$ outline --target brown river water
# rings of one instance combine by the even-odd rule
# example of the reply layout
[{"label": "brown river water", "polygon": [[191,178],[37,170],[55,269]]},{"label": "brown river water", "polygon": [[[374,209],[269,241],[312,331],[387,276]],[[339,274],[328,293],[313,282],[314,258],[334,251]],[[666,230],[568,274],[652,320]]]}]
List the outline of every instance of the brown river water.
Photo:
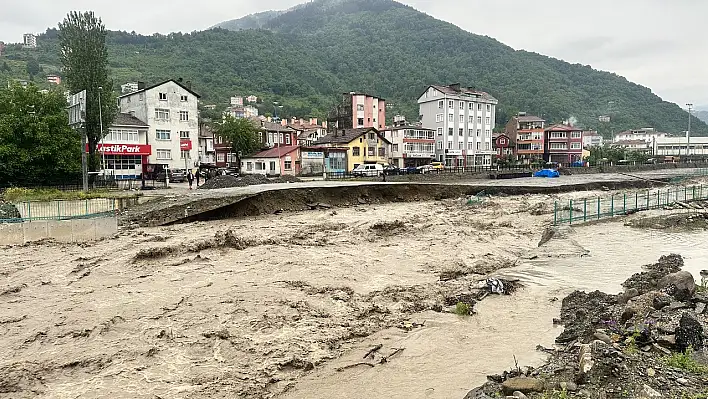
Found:
[{"label": "brown river water", "polygon": [[[552,321],[559,314],[561,299],[574,290],[598,290],[614,293],[622,291],[621,283],[632,274],[641,271],[642,265],[653,263],[662,255],[677,253],[685,258],[685,270],[691,271],[698,282],[700,270],[708,268],[708,232],[680,233],[634,229],[617,222],[574,227],[573,239],[590,253],[585,257],[572,256],[530,260],[514,268],[501,271],[498,276],[520,279],[527,287],[513,296],[491,298],[477,305],[478,315],[468,317],[431,313],[426,315],[426,328],[405,334],[396,329],[389,329],[369,338],[350,354],[327,365],[324,369],[301,380],[287,398],[462,398],[472,388],[484,383],[487,375],[514,368],[516,360],[520,366],[541,364],[545,356],[535,349],[538,344],[551,348],[562,327],[554,327]],[[361,361],[360,355],[378,342],[394,348],[405,347],[398,360],[383,367],[353,369],[335,373],[334,368]]]}]

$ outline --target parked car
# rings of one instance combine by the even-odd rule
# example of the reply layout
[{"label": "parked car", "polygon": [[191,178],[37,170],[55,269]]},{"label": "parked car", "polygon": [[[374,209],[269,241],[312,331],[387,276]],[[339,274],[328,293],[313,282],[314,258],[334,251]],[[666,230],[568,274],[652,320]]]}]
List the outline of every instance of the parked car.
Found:
[{"label": "parked car", "polygon": [[186,181],[186,175],[185,171],[178,169],[165,169],[158,173],[156,177],[156,181],[166,181],[166,175],[168,174],[170,183],[171,182],[181,183]]},{"label": "parked car", "polygon": [[392,165],[386,165],[384,166],[383,167],[383,173],[386,175],[397,175],[401,174],[401,169],[396,166]]},{"label": "parked car", "polygon": [[375,177],[382,176],[384,173],[383,165],[379,164],[360,164],[350,173],[356,177]]},{"label": "parked car", "polygon": [[445,165],[441,162],[437,161],[433,161],[435,162],[431,162],[430,166],[431,165],[433,169],[440,170],[445,169]]},{"label": "parked car", "polygon": [[417,167],[417,173],[424,174],[432,172],[435,169],[432,164],[427,164],[429,165],[424,165]]},{"label": "parked car", "polygon": [[404,174],[417,174],[421,173],[421,172],[418,167],[413,166],[409,166],[402,169],[401,168],[401,173]]}]

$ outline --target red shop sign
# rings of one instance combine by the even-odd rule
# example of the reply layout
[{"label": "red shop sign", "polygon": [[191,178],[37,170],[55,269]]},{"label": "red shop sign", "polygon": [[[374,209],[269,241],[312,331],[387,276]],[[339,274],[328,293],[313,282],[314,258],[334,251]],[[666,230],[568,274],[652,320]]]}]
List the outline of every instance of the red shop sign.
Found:
[{"label": "red shop sign", "polygon": [[180,141],[180,149],[183,150],[191,150],[192,148],[192,144],[191,140],[187,139],[183,139],[181,140]]},{"label": "red shop sign", "polygon": [[[109,155],[151,155],[151,145],[135,144],[97,144],[97,152],[102,154]],[[87,149],[88,151],[88,144]]]}]

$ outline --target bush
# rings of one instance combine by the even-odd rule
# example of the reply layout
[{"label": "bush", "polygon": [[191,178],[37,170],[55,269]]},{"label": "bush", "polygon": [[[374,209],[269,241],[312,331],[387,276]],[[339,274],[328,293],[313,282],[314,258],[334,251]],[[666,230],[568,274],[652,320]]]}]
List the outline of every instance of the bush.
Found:
[{"label": "bush", "polygon": [[61,191],[57,189],[34,189],[14,187],[5,190],[3,194],[4,200],[8,202],[29,201],[46,201],[62,199],[67,200],[102,198],[110,198],[111,196],[108,191],[98,190],[86,192],[78,191]]},{"label": "bush", "polygon": [[455,310],[454,312],[459,315],[466,316],[471,315],[473,311],[473,310],[472,306],[464,302],[458,302],[456,305]]}]

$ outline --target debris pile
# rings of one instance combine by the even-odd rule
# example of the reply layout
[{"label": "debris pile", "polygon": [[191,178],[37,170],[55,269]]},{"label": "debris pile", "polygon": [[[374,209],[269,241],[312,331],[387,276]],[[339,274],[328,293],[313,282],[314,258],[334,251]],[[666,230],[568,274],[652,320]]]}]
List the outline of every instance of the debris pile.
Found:
[{"label": "debris pile", "polygon": [[489,376],[486,384],[468,393],[465,399],[498,397],[504,395],[519,398],[662,398],[705,398],[708,393],[708,361],[704,353],[708,298],[701,287],[697,287],[690,273],[681,271],[683,260],[679,255],[662,256],[657,263],[646,267],[647,271],[635,275],[623,283],[626,291],[616,296],[597,291],[590,293],[575,291],[563,300],[560,321],[566,329],[556,340],[557,347],[553,349],[538,348],[551,355],[546,364],[538,368],[516,368],[498,375]]},{"label": "debris pile", "polygon": [[300,182],[301,180],[294,176],[285,175],[274,178],[269,178],[263,175],[253,174],[239,176],[225,175],[217,176],[206,181],[203,185],[198,188],[203,189],[215,189],[237,187],[241,187],[264,184],[285,183],[291,183]]}]

